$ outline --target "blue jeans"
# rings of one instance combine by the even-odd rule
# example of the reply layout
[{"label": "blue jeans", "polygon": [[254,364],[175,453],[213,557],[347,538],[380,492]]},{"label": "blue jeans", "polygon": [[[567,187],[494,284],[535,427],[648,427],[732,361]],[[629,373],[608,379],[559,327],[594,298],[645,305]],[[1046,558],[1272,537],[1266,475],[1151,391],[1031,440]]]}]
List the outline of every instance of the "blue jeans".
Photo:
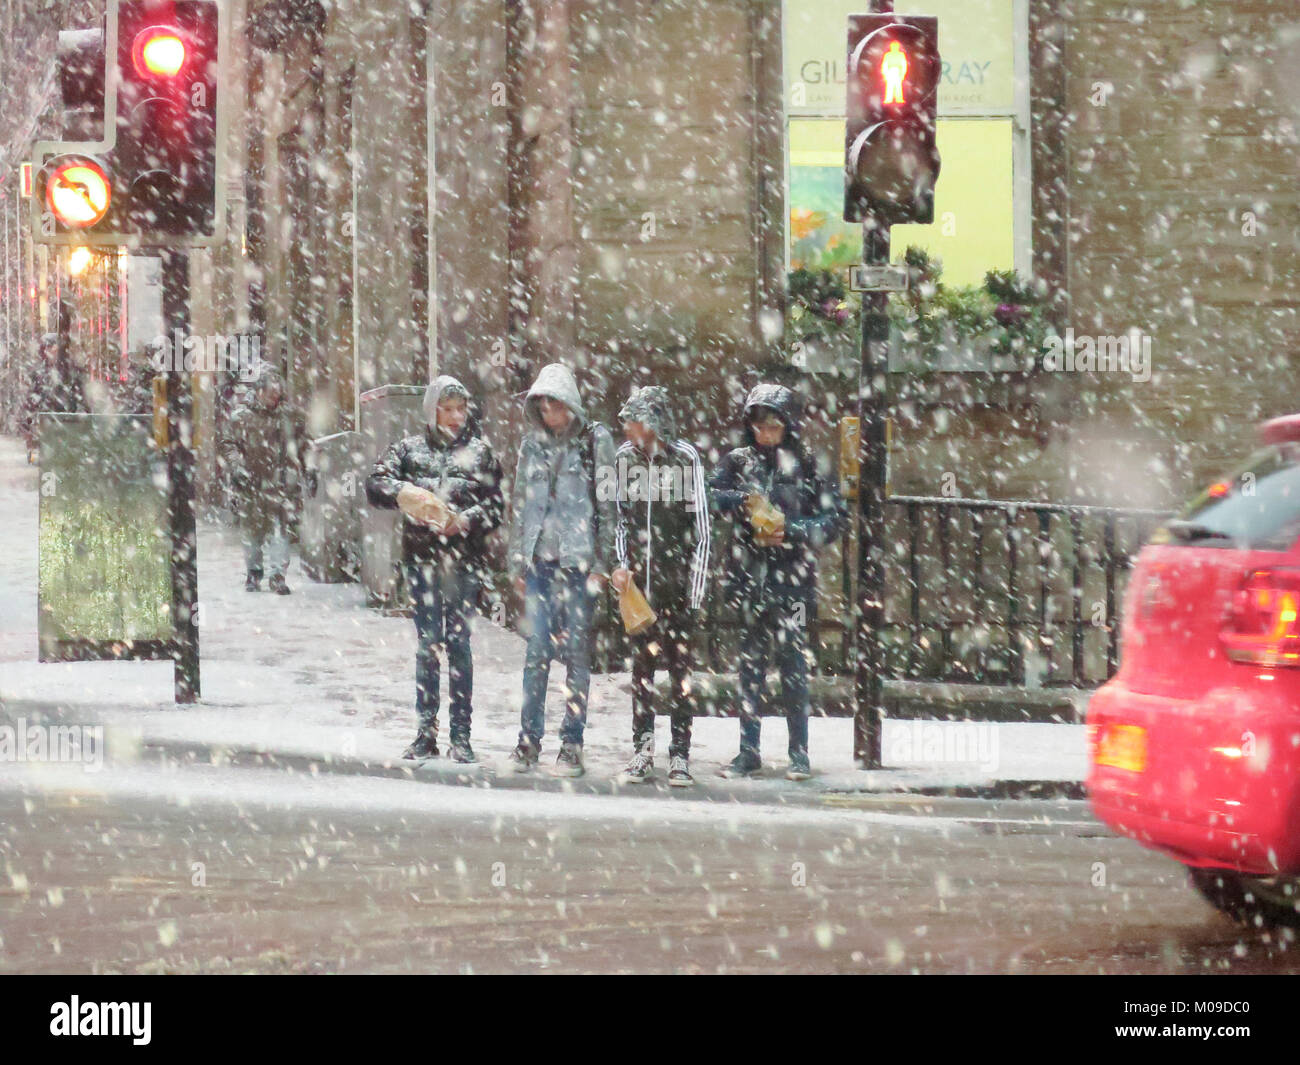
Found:
[{"label": "blue jeans", "polygon": [[445,644],[448,661],[450,734],[452,742],[470,739],[473,676],[470,621],[476,589],[474,576],[463,569],[444,562],[407,563],[406,570],[418,640],[416,656],[416,706],[420,729],[436,734],[440,692],[440,665],[437,648],[439,644]]},{"label": "blue jeans", "polygon": [[808,743],[809,675],[807,630],[811,613],[810,606],[803,599],[783,598],[743,611],[739,668],[740,708],[740,752],[760,756],[761,719],[759,714],[766,688],[766,677],[771,641],[775,639],[775,663],[779,672],[788,732],[788,748],[791,755],[806,752]]},{"label": "blue jeans", "polygon": [[290,557],[290,544],[287,532],[282,524],[278,521],[266,528],[244,529],[242,540],[246,572],[260,579],[264,572],[264,547],[271,577],[283,576],[287,573]]},{"label": "blue jeans", "polygon": [[595,597],[587,590],[587,573],[574,569],[561,569],[557,563],[535,563],[526,574],[524,627],[527,638],[523,683],[520,742],[529,741],[539,749],[545,728],[545,703],[551,659],[559,657],[566,665],[566,709],[560,732],[561,742],[583,744],[590,679],[590,637]]}]

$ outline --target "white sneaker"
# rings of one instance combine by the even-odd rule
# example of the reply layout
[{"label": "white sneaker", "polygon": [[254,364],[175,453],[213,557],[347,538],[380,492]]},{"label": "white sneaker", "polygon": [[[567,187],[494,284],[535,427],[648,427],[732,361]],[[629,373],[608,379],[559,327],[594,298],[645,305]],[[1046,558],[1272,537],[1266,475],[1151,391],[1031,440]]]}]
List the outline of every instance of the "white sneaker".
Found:
[{"label": "white sneaker", "polygon": [[670,768],[668,780],[669,785],[673,787],[689,787],[695,785],[696,781],[689,771],[688,759],[681,756],[673,756],[670,761]]},{"label": "white sneaker", "polygon": [[654,762],[653,756],[642,752],[637,752],[622,772],[623,781],[637,783],[644,783],[652,779]]}]

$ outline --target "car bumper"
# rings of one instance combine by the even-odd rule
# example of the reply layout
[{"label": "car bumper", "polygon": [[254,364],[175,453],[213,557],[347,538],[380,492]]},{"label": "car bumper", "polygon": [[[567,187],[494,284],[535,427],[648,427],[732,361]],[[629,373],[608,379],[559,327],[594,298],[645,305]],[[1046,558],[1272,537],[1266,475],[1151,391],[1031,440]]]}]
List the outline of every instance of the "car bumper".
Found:
[{"label": "car bumper", "polygon": [[[1135,692],[1116,677],[1092,697],[1087,714],[1090,743],[1089,796],[1096,815],[1118,832],[1193,866],[1229,868],[1256,874],[1300,874],[1300,677],[1287,674],[1271,682],[1256,677],[1253,687],[1215,689],[1197,700],[1183,700]],[[1146,729],[1146,765],[1140,772],[1097,764],[1095,739],[1100,728],[1110,723]]]}]

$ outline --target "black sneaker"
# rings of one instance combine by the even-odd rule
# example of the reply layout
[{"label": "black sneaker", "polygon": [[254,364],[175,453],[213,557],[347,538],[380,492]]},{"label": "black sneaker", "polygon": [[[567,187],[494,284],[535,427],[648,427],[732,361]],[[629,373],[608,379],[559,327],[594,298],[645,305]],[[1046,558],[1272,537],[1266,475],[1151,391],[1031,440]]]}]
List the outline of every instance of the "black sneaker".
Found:
[{"label": "black sneaker", "polygon": [[477,761],[468,739],[454,739],[451,743],[449,754],[453,761],[464,764],[471,764]]},{"label": "black sneaker", "polygon": [[246,578],[245,585],[245,590],[249,592],[254,592],[259,591],[260,585],[260,576],[253,573],[249,573]]},{"label": "black sneaker", "polygon": [[756,776],[760,774],[762,768],[760,756],[747,751],[742,751],[737,757],[719,771],[721,776],[731,779]]},{"label": "black sneaker", "polygon": [[284,576],[278,574],[271,577],[268,583],[268,589],[273,592],[280,595],[287,595],[291,594],[291,590],[288,586]]},{"label": "black sneaker", "polygon": [[806,750],[798,750],[790,753],[787,771],[785,775],[787,780],[802,781],[810,779],[812,775],[809,758]]},{"label": "black sneaker", "polygon": [[528,741],[522,740],[511,753],[510,759],[515,773],[525,773],[531,771],[538,763],[540,751],[538,747]]},{"label": "black sneaker", "polygon": [[422,729],[414,740],[403,753],[402,758],[406,760],[419,760],[437,757],[439,753],[435,732]]},{"label": "black sneaker", "polygon": [[689,787],[695,785],[696,781],[689,771],[688,758],[681,756],[673,756],[670,760],[670,768],[668,778],[668,784],[673,787]]},{"label": "black sneaker", "polygon": [[581,777],[585,772],[582,756],[582,745],[569,742],[563,742],[555,764],[554,775],[559,777],[574,778]]}]

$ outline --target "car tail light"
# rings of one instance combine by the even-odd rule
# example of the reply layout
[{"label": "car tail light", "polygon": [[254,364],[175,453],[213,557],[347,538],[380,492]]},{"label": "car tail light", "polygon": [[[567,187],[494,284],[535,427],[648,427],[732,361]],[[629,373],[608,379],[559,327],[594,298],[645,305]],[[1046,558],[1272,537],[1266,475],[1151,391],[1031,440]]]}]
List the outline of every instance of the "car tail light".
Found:
[{"label": "car tail light", "polygon": [[1221,634],[1227,656],[1231,661],[1271,667],[1300,665],[1300,571],[1256,570],[1246,575],[1231,602]]}]

